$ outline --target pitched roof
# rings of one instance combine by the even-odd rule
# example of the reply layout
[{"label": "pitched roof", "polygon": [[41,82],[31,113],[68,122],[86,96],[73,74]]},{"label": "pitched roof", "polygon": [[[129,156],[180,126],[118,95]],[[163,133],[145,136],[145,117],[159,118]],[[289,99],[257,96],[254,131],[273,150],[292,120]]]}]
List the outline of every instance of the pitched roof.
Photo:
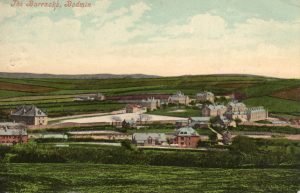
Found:
[{"label": "pitched roof", "polygon": [[199,134],[191,127],[183,127],[181,128],[176,131],[176,135],[179,136],[199,136]]},{"label": "pitched roof", "polygon": [[128,104],[127,103],[126,108],[141,108],[141,106],[137,104]]},{"label": "pitched roof", "polygon": [[108,130],[104,130],[106,131],[74,131],[68,132],[68,134],[75,135],[91,135],[95,134],[102,135],[125,135],[124,133]]},{"label": "pitched roof", "polygon": [[23,135],[27,135],[27,133],[26,129],[6,129],[0,128],[0,136],[16,136]]},{"label": "pitched roof", "polygon": [[21,123],[6,122],[2,122],[4,123],[0,123],[0,129],[21,129],[26,128],[26,125],[25,125]]},{"label": "pitched roof", "polygon": [[209,105],[205,107],[209,108],[210,110],[217,109],[225,109],[227,108],[223,105]]},{"label": "pitched roof", "polygon": [[257,106],[259,107],[254,107],[248,108],[248,112],[259,112],[266,111],[263,106]]},{"label": "pitched roof", "polygon": [[188,119],[192,119],[190,120],[198,122],[203,122],[210,121],[210,117],[191,117]]},{"label": "pitched roof", "polygon": [[246,105],[244,103],[238,102],[231,102],[227,104],[230,106],[235,106],[240,107],[241,106],[245,107]]},{"label": "pitched roof", "polygon": [[47,114],[42,111],[38,108],[36,106],[32,105],[27,106],[23,105],[23,106],[18,107],[16,111],[13,113],[12,114],[12,115],[19,116],[47,116]]},{"label": "pitched roof", "polygon": [[224,116],[219,116],[219,119],[217,119],[225,124],[230,122],[231,121]]},{"label": "pitched roof", "polygon": [[147,140],[148,140],[149,136],[150,137],[155,140],[157,140],[161,142],[165,142],[166,141],[166,137],[164,133],[134,133],[133,135],[133,139],[138,142],[143,142]]},{"label": "pitched roof", "polygon": [[200,96],[213,96],[215,95],[211,92],[205,91],[203,92],[198,93],[195,95]]}]

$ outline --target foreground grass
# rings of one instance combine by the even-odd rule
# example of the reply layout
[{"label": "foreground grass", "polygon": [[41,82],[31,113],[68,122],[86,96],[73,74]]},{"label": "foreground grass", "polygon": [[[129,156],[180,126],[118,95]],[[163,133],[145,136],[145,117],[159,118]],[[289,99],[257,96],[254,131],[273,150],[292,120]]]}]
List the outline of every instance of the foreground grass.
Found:
[{"label": "foreground grass", "polygon": [[192,168],[170,167],[136,166],[120,165],[82,164],[11,164],[7,165],[2,165],[0,171],[0,192],[92,192],[107,192],[111,193],[116,192],[175,192],[228,192],[232,193],[239,192],[297,192],[300,188],[299,170],[295,169],[208,169]]}]

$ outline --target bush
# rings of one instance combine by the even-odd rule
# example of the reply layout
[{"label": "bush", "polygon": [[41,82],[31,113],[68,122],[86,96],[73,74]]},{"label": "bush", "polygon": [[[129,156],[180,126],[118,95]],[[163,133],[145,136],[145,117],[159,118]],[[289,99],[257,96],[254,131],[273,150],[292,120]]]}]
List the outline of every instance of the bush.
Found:
[{"label": "bush", "polygon": [[234,138],[232,142],[231,149],[233,152],[250,153],[254,153],[258,151],[258,147],[254,141],[248,137],[244,136],[238,136]]}]

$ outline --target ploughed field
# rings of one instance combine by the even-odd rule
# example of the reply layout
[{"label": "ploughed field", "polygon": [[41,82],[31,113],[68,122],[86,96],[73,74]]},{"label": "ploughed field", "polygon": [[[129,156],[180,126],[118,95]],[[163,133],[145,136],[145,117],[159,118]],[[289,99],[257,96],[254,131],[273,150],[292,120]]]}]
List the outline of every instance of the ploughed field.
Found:
[{"label": "ploughed field", "polygon": [[[217,95],[233,93],[238,93],[240,100],[245,100],[246,104],[250,106],[262,105],[267,107],[270,113],[273,113],[294,116],[299,116],[300,103],[299,98],[299,91],[300,79],[281,79],[253,76],[219,75],[205,76],[190,76],[174,77],[152,78],[141,78],[137,79],[133,78],[103,79],[63,79],[49,78],[37,79],[29,78],[25,79],[5,78],[0,78],[0,114],[9,114],[10,110],[19,105],[28,104],[35,104],[41,108],[48,111],[50,117],[97,112],[107,112],[111,110],[115,110],[125,106],[124,104],[119,105],[114,101],[109,103],[88,101],[80,103],[72,101],[76,95],[101,92],[107,96],[130,95],[145,94],[149,93],[172,94],[179,90],[192,97],[194,97],[197,92],[205,90],[211,91]],[[187,112],[186,116],[193,116],[194,112]]]},{"label": "ploughed field", "polygon": [[222,169],[169,167],[139,166],[126,165],[78,164],[44,164],[16,164],[2,165],[0,171],[0,192],[97,192],[106,193],[123,192],[138,193],[157,192],[171,193],[178,192],[226,192],[230,193],[245,192],[249,192],[253,193],[258,192],[287,192],[297,192],[300,188],[299,170],[295,169]]}]

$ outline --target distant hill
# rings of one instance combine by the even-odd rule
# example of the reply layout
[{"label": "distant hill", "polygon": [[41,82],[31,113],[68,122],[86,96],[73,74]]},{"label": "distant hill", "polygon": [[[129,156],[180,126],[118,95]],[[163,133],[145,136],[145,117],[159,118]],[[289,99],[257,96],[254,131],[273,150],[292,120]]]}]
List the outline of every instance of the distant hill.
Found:
[{"label": "distant hill", "polygon": [[160,76],[151,75],[139,74],[123,74],[119,75],[115,74],[87,74],[73,75],[61,74],[63,75],[53,74],[45,74],[25,73],[14,73],[0,72],[0,77],[3,78],[48,78],[68,79],[106,79],[125,78],[159,78]]}]

